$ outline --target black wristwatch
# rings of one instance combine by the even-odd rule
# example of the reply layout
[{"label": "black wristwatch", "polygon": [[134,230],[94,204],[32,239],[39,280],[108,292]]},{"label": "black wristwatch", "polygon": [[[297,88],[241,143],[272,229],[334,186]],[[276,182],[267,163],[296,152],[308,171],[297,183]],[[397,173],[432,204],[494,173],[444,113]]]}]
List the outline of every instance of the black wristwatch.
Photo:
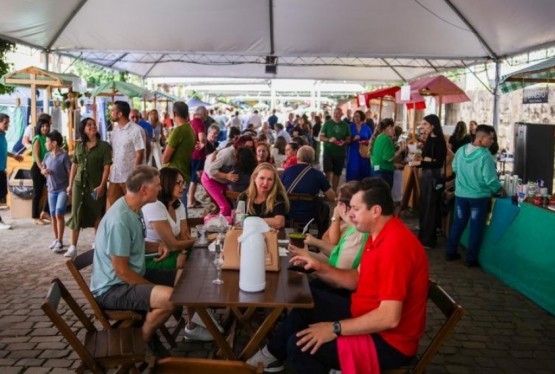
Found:
[{"label": "black wristwatch", "polygon": [[341,323],[338,321],[334,321],[332,325],[333,327],[333,333],[337,335],[337,336],[341,336]]}]

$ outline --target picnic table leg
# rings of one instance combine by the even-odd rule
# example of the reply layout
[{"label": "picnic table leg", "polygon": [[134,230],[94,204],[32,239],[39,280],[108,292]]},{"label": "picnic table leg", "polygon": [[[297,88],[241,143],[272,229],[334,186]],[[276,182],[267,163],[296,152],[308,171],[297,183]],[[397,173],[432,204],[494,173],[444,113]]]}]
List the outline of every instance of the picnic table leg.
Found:
[{"label": "picnic table leg", "polygon": [[252,356],[260,344],[279,317],[285,308],[283,307],[279,307],[271,311],[260,326],[251,339],[247,345],[243,350],[239,356],[240,359],[245,359]]},{"label": "picnic table leg", "polygon": [[225,357],[230,360],[237,360],[237,357],[234,353],[232,349],[224,337],[220,332],[212,320],[206,309],[206,308],[197,307],[194,309],[206,326],[208,330],[214,338],[215,343],[216,343],[222,352]]}]

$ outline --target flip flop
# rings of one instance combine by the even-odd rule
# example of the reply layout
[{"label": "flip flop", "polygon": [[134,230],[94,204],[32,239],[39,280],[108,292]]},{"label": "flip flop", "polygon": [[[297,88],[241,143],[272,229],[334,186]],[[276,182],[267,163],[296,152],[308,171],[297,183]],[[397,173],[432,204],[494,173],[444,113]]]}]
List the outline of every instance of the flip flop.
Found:
[{"label": "flip flop", "polygon": [[35,225],[46,225],[47,223],[40,219],[35,219],[34,222]]},{"label": "flip flop", "polygon": [[196,203],[192,205],[188,205],[187,208],[189,209],[193,209],[202,207],[202,204],[198,202],[196,202]]}]

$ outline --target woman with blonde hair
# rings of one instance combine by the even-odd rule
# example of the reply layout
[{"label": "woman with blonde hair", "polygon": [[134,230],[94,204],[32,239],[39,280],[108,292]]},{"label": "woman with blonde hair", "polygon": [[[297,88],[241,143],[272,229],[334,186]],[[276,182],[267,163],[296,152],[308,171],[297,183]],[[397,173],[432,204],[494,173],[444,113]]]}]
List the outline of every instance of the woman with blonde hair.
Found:
[{"label": "woman with blonde hair", "polygon": [[263,218],[272,228],[279,229],[285,227],[285,216],[289,209],[289,203],[286,192],[275,167],[268,163],[261,163],[253,171],[248,189],[239,196],[237,200],[244,200],[246,203],[247,214],[250,216],[255,216]]}]

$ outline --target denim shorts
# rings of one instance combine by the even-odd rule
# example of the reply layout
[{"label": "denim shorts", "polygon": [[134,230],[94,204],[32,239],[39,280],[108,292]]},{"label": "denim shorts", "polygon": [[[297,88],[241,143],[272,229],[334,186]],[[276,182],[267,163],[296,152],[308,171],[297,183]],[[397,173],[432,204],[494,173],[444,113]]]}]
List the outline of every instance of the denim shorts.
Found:
[{"label": "denim shorts", "polygon": [[56,215],[65,215],[67,206],[67,201],[68,197],[66,191],[60,191],[58,192],[48,192],[48,201],[50,210],[50,214],[53,218]]},{"label": "denim shorts", "polygon": [[191,167],[191,182],[194,183],[198,183],[200,182],[200,178],[198,174],[198,171],[202,171],[204,168],[205,160],[197,160],[193,159],[190,163]]}]

